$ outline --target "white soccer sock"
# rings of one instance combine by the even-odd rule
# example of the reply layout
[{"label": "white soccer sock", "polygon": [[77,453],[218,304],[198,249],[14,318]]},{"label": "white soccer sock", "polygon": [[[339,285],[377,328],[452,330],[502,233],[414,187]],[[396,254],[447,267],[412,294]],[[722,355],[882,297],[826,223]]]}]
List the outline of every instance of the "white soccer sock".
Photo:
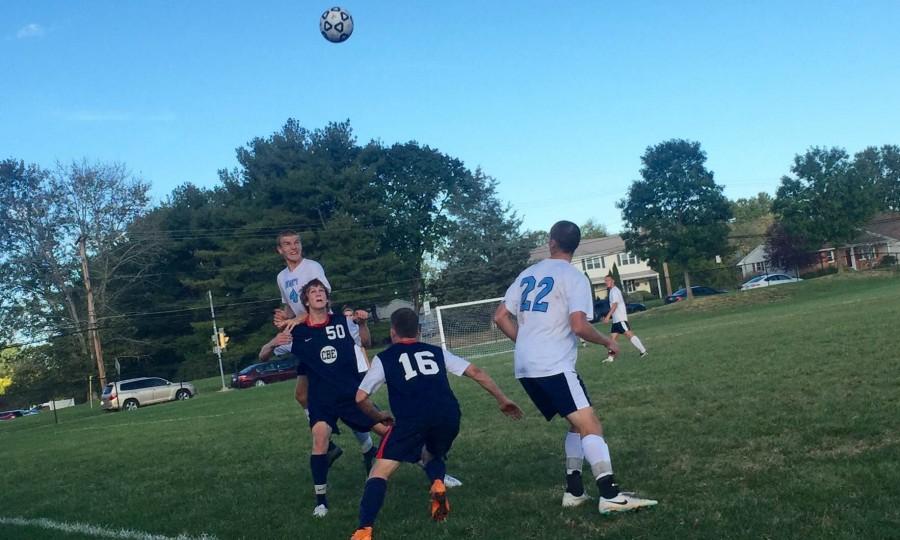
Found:
[{"label": "white soccer sock", "polygon": [[639,338],[635,335],[630,338],[630,341],[639,351],[642,354],[646,352],[646,348],[643,345]]},{"label": "white soccer sock", "polygon": [[354,432],[353,433],[360,445],[362,454],[368,452],[373,446],[373,442],[370,433],[366,432]]},{"label": "white soccer sock", "polygon": [[602,436],[594,435],[588,435],[582,438],[582,445],[585,457],[590,464],[594,478],[599,479],[600,477],[612,474],[611,460],[608,447]]},{"label": "white soccer sock", "polygon": [[582,469],[584,458],[584,452],[580,435],[577,433],[567,432],[565,438],[566,470],[567,475],[576,471],[580,473]]}]

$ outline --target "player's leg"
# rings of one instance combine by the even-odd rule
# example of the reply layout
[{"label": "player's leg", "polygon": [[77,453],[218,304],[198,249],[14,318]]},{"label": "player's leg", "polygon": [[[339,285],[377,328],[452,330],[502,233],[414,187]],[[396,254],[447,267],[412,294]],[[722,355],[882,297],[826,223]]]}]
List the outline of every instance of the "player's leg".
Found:
[{"label": "player's leg", "polygon": [[460,427],[460,415],[458,410],[436,416],[423,427],[424,437],[424,445],[423,458],[425,466],[424,468],[430,482],[431,512],[432,519],[436,521],[445,521],[450,513],[450,505],[447,495],[447,489],[444,481],[446,474],[446,466],[444,458],[449,452],[455,439],[458,435]]},{"label": "player's leg", "polygon": [[[462,481],[455,477],[449,474],[444,474],[443,480],[445,487],[449,489],[462,486],[463,485]],[[416,464],[424,470],[425,470],[426,458],[427,450],[423,444],[422,451],[422,457]],[[445,454],[444,458],[445,462],[447,457]]]},{"label": "player's leg", "polygon": [[[311,417],[307,408],[308,402],[308,377],[305,375],[298,375],[295,388],[295,399],[303,409],[307,420]],[[333,441],[329,441],[327,452],[329,468],[342,454],[343,450],[337,445]]]},{"label": "player's leg", "polygon": [[363,463],[367,477],[374,462],[377,453],[377,449],[372,442],[370,432],[374,432],[378,435],[382,437],[387,433],[388,429],[384,424],[374,422],[367,416],[353,403],[342,406],[340,416],[341,420],[350,427],[359,442],[363,455]]},{"label": "player's leg", "polygon": [[316,517],[324,517],[328,513],[327,490],[327,477],[329,465],[327,454],[332,428],[326,421],[320,420],[314,423],[311,429],[312,437],[312,449],[310,459],[310,468],[312,473],[316,500],[316,505],[312,514]]},{"label": "player's leg", "polygon": [[360,445],[360,449],[363,456],[363,464],[367,473],[371,470],[374,460],[376,452],[377,451],[372,440],[370,432],[362,432],[353,430],[353,433]]},{"label": "player's leg", "polygon": [[582,477],[582,471],[584,458],[584,454],[580,434],[571,427],[566,433],[564,444],[566,459],[566,490],[563,496],[562,507],[573,507],[578,506],[590,499],[584,489]]},{"label": "player's leg", "polygon": [[601,513],[607,513],[631,510],[656,505],[658,501],[647,499],[642,499],[630,494],[625,494],[620,491],[614,477],[609,449],[607,444],[603,437],[602,426],[592,407],[588,406],[577,410],[566,417],[572,427],[580,434],[585,458],[591,466],[591,471],[600,492],[600,501],[598,507]]},{"label": "player's leg", "polygon": [[645,357],[647,355],[647,351],[639,338],[633,332],[629,323],[623,322],[622,324],[626,331],[625,335],[629,340],[634,347],[639,351],[641,357]]},{"label": "player's leg", "polygon": [[401,462],[388,459],[376,459],[364,488],[364,492],[360,502],[358,530],[352,535],[351,540],[370,540],[372,536],[372,529],[378,514],[383,505],[385,499],[388,479],[399,466]]}]

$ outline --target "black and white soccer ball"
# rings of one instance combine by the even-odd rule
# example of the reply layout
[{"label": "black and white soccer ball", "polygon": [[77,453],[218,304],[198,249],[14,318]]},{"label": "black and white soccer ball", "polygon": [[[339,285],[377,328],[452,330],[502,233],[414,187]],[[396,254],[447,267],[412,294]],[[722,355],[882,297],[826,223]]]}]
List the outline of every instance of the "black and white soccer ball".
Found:
[{"label": "black and white soccer ball", "polygon": [[338,43],[346,41],[351,35],[353,31],[353,19],[349,12],[340,7],[333,7],[324,12],[320,18],[320,31],[324,38],[333,43]]}]

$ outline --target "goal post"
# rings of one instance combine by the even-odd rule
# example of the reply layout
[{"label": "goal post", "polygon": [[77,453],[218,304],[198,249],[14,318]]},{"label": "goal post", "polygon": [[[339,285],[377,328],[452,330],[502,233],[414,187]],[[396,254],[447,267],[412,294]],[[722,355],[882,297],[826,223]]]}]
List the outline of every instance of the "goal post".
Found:
[{"label": "goal post", "polygon": [[436,331],[434,337],[439,339],[441,347],[465,358],[476,358],[511,352],[514,348],[514,342],[502,333],[493,320],[494,313],[504,298],[494,298],[436,307]]}]

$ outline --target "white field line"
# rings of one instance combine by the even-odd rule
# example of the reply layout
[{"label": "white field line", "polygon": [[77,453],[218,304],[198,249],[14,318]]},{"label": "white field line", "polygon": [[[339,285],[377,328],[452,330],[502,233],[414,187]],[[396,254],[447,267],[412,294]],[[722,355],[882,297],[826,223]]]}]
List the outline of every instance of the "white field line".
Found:
[{"label": "white field line", "polygon": [[74,533],[88,535],[100,538],[105,538],[135,540],[213,540],[217,537],[203,533],[199,536],[193,536],[182,534],[174,537],[121,528],[117,529],[76,522],[64,522],[56,521],[45,518],[36,518],[32,519],[19,517],[6,517],[0,516],[0,524],[27,527],[33,527],[58,531],[66,533]]}]

